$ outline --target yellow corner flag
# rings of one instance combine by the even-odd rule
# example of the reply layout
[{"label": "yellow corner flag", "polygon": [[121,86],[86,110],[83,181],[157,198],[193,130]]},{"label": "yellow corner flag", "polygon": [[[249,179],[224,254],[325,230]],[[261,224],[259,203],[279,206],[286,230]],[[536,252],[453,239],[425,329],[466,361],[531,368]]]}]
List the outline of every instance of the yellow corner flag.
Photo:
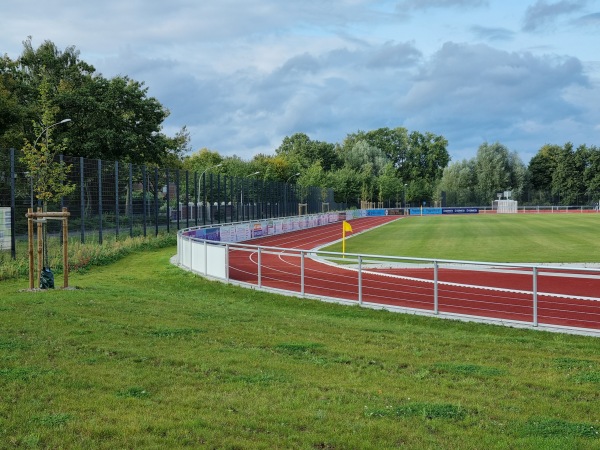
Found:
[{"label": "yellow corner flag", "polygon": [[343,223],[343,227],[342,242],[342,250],[343,256],[345,253],[345,239],[346,231],[351,232],[353,232],[351,225],[346,221],[344,219]]}]

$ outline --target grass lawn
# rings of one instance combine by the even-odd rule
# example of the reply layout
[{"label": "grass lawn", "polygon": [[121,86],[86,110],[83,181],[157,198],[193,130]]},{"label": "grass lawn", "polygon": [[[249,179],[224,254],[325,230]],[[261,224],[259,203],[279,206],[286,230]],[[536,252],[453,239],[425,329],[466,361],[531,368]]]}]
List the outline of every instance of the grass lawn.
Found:
[{"label": "grass lawn", "polygon": [[[600,448],[600,342],[597,338],[547,333],[389,313],[280,296],[207,281],[168,265],[175,248],[138,252],[109,265],[71,274],[71,284],[80,288],[72,291],[18,292],[27,286],[27,279],[0,281],[0,448],[260,448],[349,449],[364,448],[557,449]],[[429,224],[433,220],[410,219],[398,224],[398,228]]]},{"label": "grass lawn", "polygon": [[[355,253],[477,261],[543,263],[555,263],[600,262],[600,214],[551,214],[483,215],[409,217],[392,223],[386,226],[346,240],[346,253]],[[322,250],[342,252],[341,242]]]}]

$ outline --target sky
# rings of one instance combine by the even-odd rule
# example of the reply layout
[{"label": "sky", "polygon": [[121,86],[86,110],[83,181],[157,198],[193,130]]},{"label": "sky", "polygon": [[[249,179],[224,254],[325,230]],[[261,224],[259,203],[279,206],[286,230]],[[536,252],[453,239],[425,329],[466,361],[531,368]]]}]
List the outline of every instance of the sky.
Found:
[{"label": "sky", "polygon": [[61,50],[73,45],[80,53],[80,59],[93,65],[103,77],[126,76],[144,83],[149,93],[171,112],[162,131],[171,137],[185,125],[190,133],[192,152],[207,148],[224,156],[236,155],[247,161],[258,153],[273,155],[285,137],[301,132],[314,140],[339,143],[351,132],[398,127],[445,136],[452,161],[474,158],[480,144],[499,142],[518,154],[526,165],[544,144],[600,145],[600,0],[169,0],[106,0],[95,2],[64,0],[29,0],[25,2],[3,2],[0,18],[0,53],[15,59],[23,52],[23,41],[31,35],[34,48],[49,39]]}]

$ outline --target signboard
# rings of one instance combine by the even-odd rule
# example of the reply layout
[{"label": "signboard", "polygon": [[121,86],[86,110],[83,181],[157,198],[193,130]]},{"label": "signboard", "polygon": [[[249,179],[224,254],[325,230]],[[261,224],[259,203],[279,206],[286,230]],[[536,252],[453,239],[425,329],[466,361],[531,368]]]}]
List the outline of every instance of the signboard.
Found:
[{"label": "signboard", "polygon": [[0,250],[11,250],[11,211],[10,207],[0,207]]},{"label": "signboard", "polygon": [[444,208],[443,207],[442,214],[478,214],[479,212],[479,208]]},{"label": "signboard", "polygon": [[410,208],[410,215],[428,215],[451,214],[479,214],[479,208],[464,207],[466,208]]}]

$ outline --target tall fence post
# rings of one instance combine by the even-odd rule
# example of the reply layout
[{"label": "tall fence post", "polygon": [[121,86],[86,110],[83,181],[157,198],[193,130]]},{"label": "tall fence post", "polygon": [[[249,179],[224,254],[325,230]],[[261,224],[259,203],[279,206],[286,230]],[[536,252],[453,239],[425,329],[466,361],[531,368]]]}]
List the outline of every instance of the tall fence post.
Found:
[{"label": "tall fence post", "polygon": [[167,221],[167,233],[170,233],[170,223],[171,219],[170,214],[171,216],[170,207],[170,197],[171,193],[170,184],[169,173],[169,169],[167,168],[165,172],[166,184],[166,199]]},{"label": "tall fence post", "polygon": [[176,219],[177,230],[181,229],[180,228],[180,217],[181,213],[180,208],[180,172],[178,168],[176,171],[176,184],[175,188],[176,192],[177,220]]},{"label": "tall fence post", "polygon": [[129,180],[128,178],[129,199],[128,204],[129,202],[129,221],[130,237],[133,237],[133,216],[134,218],[133,211],[133,168],[132,163],[129,163]]},{"label": "tall fence post", "polygon": [[85,243],[85,200],[84,177],[84,158],[80,156],[80,221],[81,243]]},{"label": "tall fence post", "polygon": [[11,220],[11,257],[13,260],[16,259],[16,232],[15,228],[16,224],[15,220],[16,208],[16,200],[15,196],[16,186],[15,156],[15,149],[11,147],[10,152],[10,166],[11,188],[11,195],[10,199],[11,215],[10,222]]},{"label": "tall fence post", "polygon": [[147,235],[147,177],[147,173],[146,166],[142,164],[142,205],[143,227],[143,236],[146,237]]},{"label": "tall fence post", "polygon": [[213,203],[212,201],[214,197],[213,192],[213,174],[211,173],[209,174],[210,186],[210,190],[208,200],[207,200],[210,206],[209,209],[210,223],[212,226],[213,222],[213,211],[212,209]]},{"label": "tall fence post", "polygon": [[186,220],[186,228],[189,228],[189,220],[190,216],[189,203],[189,172],[190,171],[186,170],[185,175],[186,188],[185,189],[185,200]]},{"label": "tall fence post", "polygon": [[199,216],[198,218],[199,210],[198,206],[199,200],[199,196],[198,173],[194,171],[194,212],[195,226],[198,226],[198,222]]},{"label": "tall fence post", "polygon": [[221,224],[221,180],[220,173],[218,173],[217,176],[217,223]]},{"label": "tall fence post", "polygon": [[102,206],[103,201],[102,196],[102,162],[99,158],[97,161],[98,187],[98,206],[99,226],[99,230],[98,234],[99,240],[99,244],[103,244],[103,210]]},{"label": "tall fence post", "polygon": [[536,327],[538,326],[538,268],[534,266],[533,271],[533,326]]},{"label": "tall fence post", "polygon": [[158,193],[158,169],[156,166],[154,169],[154,210],[155,232],[155,236],[158,236],[159,232],[159,220]]},{"label": "tall fence post", "polygon": [[115,176],[115,204],[114,202],[115,208],[115,232],[116,238],[118,238],[120,225],[120,218],[119,195],[119,165],[118,161],[115,161],[114,178]]}]

